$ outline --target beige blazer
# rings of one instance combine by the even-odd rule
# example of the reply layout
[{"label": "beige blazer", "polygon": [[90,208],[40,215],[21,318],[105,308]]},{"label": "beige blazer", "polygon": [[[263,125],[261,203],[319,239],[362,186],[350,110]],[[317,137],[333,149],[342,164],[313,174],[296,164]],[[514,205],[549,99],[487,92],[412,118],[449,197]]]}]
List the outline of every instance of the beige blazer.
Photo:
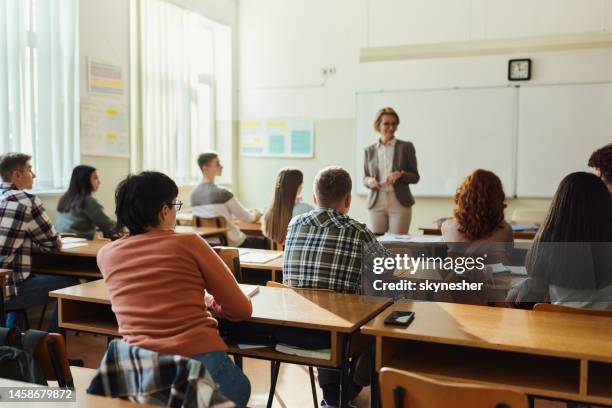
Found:
[{"label": "beige blazer", "polygon": [[[410,190],[409,184],[416,184],[420,178],[417,167],[417,162],[415,149],[412,143],[396,139],[393,162],[392,167],[392,171],[402,171],[402,176],[394,185],[394,192],[399,202],[406,207],[411,207],[415,201]],[[367,182],[369,177],[375,177],[378,181],[379,173],[378,167],[377,142],[365,148],[364,172],[365,176],[363,182],[367,188]],[[368,210],[375,205],[378,195],[378,189],[371,189],[367,205]]]}]

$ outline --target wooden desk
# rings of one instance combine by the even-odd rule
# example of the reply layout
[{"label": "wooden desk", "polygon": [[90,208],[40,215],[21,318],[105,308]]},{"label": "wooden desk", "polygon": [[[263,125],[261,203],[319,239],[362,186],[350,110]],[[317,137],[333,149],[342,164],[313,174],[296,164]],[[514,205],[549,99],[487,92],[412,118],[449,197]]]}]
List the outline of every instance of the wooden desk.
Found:
[{"label": "wooden desk", "polygon": [[[125,400],[91,395],[86,393],[86,389],[89,383],[82,387],[77,385],[74,391],[76,394],[76,402],[43,402],[39,401],[27,402],[1,402],[2,407],[27,408],[40,408],[41,406],[47,408],[83,407],[92,408],[121,408],[152,407],[152,405],[144,404],[137,404]],[[44,387],[39,385],[2,378],[0,378],[0,387]],[[90,375],[79,371],[79,367],[71,367],[75,381],[75,384],[79,384],[78,379],[83,375]]]},{"label": "wooden desk", "polygon": [[282,273],[284,258],[284,252],[282,251],[255,249],[245,248],[246,251],[255,253],[278,254],[282,255],[268,262],[264,263],[252,263],[245,261],[241,260],[240,262],[241,268],[254,269],[262,270],[271,271],[271,280],[277,281],[277,276],[280,272],[282,278]]},{"label": "wooden desk", "polygon": [[[32,271],[37,273],[58,275],[89,279],[100,279],[102,276],[96,262],[97,252],[110,241],[100,240],[82,242],[87,245],[85,245],[56,252],[34,252],[32,255]],[[276,280],[278,273],[282,272],[283,264],[283,255],[266,263],[257,263],[241,262],[241,268],[255,269],[267,271],[271,271],[272,280]],[[282,253],[282,251],[276,251],[256,249],[246,249],[250,252],[277,253]],[[183,232],[189,232],[195,228],[187,227],[190,230],[180,227]],[[197,228],[205,230],[216,230],[216,228]],[[2,270],[0,270],[0,279],[2,276]]]},{"label": "wooden desk", "polygon": [[[607,404],[612,404],[612,389],[609,382],[612,375],[612,318],[597,317],[447,303],[406,301],[397,303],[362,327],[361,332],[376,337],[376,371],[383,367],[393,367],[444,380],[509,387],[531,395]],[[383,320],[392,310],[411,310],[415,312],[415,320],[406,328],[384,325]]]},{"label": "wooden desk", "polygon": [[[263,237],[262,227],[260,222],[250,223],[246,223],[239,221],[234,222],[238,228],[247,235],[255,236],[259,236]],[[185,212],[186,213],[178,213],[176,218],[178,226],[189,226],[193,225],[193,214]]]},{"label": "wooden desk", "polygon": [[[526,231],[513,231],[513,236],[515,239],[519,239],[534,240],[537,231],[528,230]],[[442,235],[440,227],[432,226],[430,227],[422,227],[418,230],[422,231],[423,235]]]},{"label": "wooden desk", "polygon": [[[351,347],[351,338],[363,324],[381,312],[391,303],[389,299],[379,298],[366,298],[359,296],[323,291],[282,288],[260,287],[259,292],[252,298],[253,312],[250,322],[265,324],[273,326],[284,326],[326,331],[330,334],[331,348],[330,359],[308,358],[280,353],[272,348],[241,349],[230,344],[228,352],[242,356],[322,367],[337,368],[343,372],[343,381],[348,381],[348,360]],[[103,280],[99,280],[50,292],[49,295],[58,299],[59,326],[68,329],[113,336],[120,336],[116,319],[112,311],[109,296]]]},{"label": "wooden desk", "polygon": [[[78,244],[85,244],[73,248],[63,249],[58,252],[47,252],[33,251],[32,256],[32,272],[37,273],[58,275],[89,279],[100,279],[101,275],[97,265],[96,258],[98,251],[105,245],[110,242],[106,240],[95,240],[91,241],[85,241]],[[176,226],[175,231],[179,233],[197,233],[204,238],[217,236],[225,234],[227,228]]]},{"label": "wooden desk", "polygon": [[236,224],[239,229],[244,233],[247,235],[263,237],[262,226],[260,222],[250,223],[244,223],[240,221],[237,221]]}]

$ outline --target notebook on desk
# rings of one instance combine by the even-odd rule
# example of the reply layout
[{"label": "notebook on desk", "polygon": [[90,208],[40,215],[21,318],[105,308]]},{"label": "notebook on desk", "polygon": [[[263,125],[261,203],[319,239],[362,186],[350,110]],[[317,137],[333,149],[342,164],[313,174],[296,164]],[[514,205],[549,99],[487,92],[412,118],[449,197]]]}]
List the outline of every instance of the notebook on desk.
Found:
[{"label": "notebook on desk", "polygon": [[240,288],[245,295],[250,298],[251,298],[257,294],[258,292],[259,294],[259,286],[250,285],[246,286],[245,285],[241,285]]},{"label": "notebook on desk", "polygon": [[275,253],[259,252],[250,251],[243,255],[240,255],[240,259],[241,263],[265,264],[283,255],[279,252]]}]

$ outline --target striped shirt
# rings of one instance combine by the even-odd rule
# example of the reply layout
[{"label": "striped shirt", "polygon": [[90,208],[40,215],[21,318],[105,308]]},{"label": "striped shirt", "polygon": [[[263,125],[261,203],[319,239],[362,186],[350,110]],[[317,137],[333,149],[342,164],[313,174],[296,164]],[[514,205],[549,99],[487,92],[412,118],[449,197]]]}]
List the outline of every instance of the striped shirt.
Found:
[{"label": "striped shirt", "polygon": [[335,210],[326,208],[319,208],[294,218],[289,225],[285,246],[285,253],[283,269],[284,284],[294,287],[328,289],[343,293],[360,293],[362,270],[362,259],[365,247],[368,255],[383,257],[389,256],[388,251],[378,242],[373,234],[366,226]]},{"label": "striped shirt", "polygon": [[16,189],[14,185],[2,182],[0,186],[0,268],[11,269],[12,273],[8,277],[8,297],[18,296],[24,280],[29,276],[31,268],[31,254],[32,242],[43,248],[58,249],[61,241],[42,205],[41,201],[35,196],[24,191]]}]

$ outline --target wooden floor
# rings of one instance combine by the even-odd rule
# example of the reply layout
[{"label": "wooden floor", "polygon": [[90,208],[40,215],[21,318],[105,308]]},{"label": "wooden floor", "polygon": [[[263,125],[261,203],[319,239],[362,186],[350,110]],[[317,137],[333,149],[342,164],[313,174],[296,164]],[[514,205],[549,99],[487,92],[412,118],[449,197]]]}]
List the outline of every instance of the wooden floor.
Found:
[{"label": "wooden floor", "polygon": [[[273,407],[277,408],[314,407],[307,367],[290,364],[282,364],[280,370]],[[85,367],[92,368],[97,368],[106,348],[106,338],[102,336],[95,336],[88,334],[82,334],[76,337],[74,332],[68,332],[67,339],[69,359],[83,359]],[[244,359],[244,370],[251,381],[252,391],[249,407],[257,408],[266,406],[270,381],[270,363],[266,361],[253,359]],[[369,388],[365,388],[355,402],[358,407],[369,407]],[[318,400],[322,399],[321,389],[317,387]]]}]

